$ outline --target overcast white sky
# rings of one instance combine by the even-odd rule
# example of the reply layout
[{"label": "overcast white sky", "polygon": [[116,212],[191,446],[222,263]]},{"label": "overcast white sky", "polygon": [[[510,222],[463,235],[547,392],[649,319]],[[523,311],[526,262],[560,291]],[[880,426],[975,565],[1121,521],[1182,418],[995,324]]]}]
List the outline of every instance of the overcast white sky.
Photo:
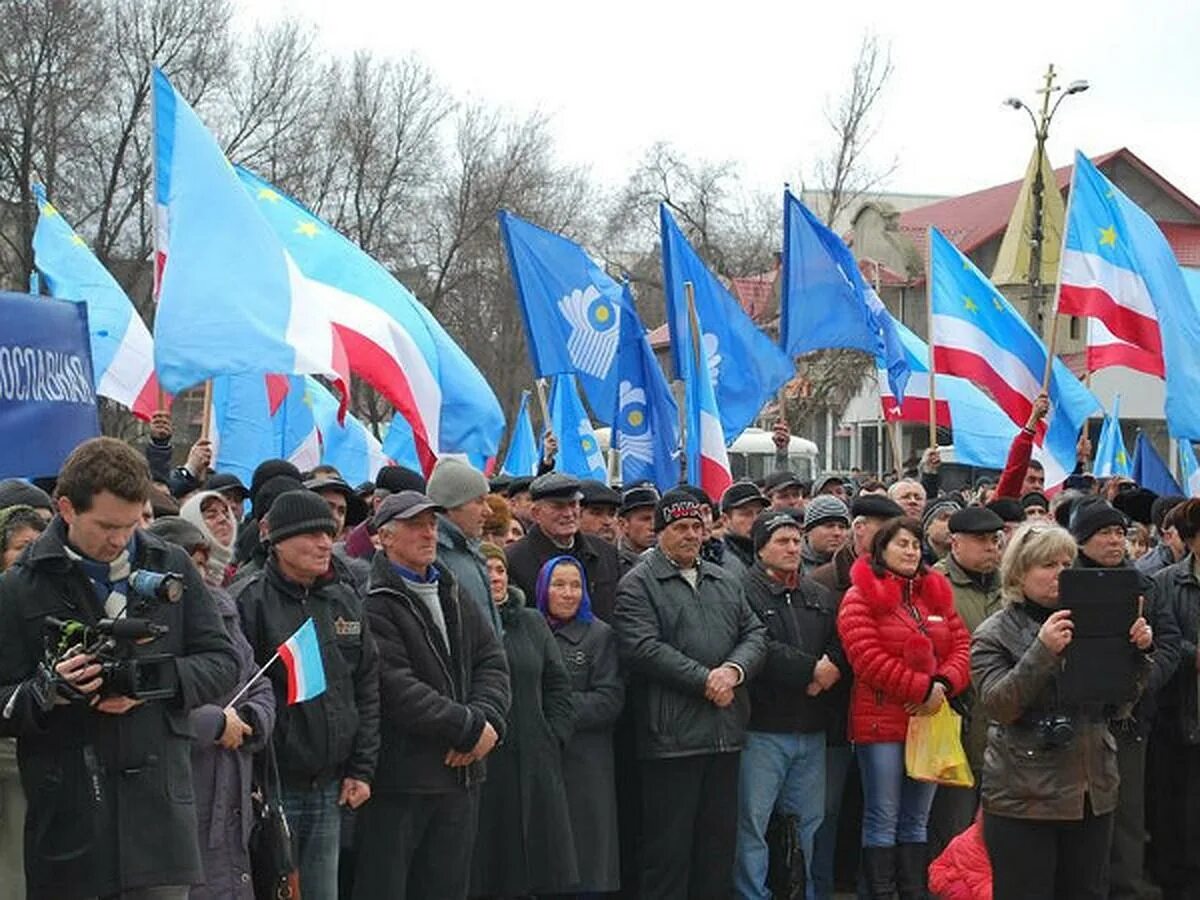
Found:
[{"label": "overcast white sky", "polygon": [[619,183],[655,140],[670,141],[690,156],[735,161],[753,186],[772,190],[810,170],[814,157],[831,143],[821,110],[842,90],[865,28],[890,41],[895,71],[882,103],[874,156],[899,162],[886,188],[904,192],[958,194],[1021,177],[1033,145],[1032,126],[1024,114],[1001,105],[1013,93],[1033,106],[1046,63],[1054,62],[1064,84],[1080,77],[1091,81],[1091,91],[1065,100],[1053,123],[1048,151],[1055,166],[1067,164],[1076,146],[1092,156],[1125,145],[1194,198],[1200,198],[1200,5],[1192,0],[1050,0],[861,2],[658,0],[459,2],[455,0],[237,0],[244,27],[289,16],[316,24],[325,48],[339,54],[365,48],[387,55],[417,54],[457,96],[479,98],[521,113],[538,109],[550,114],[563,160],[587,165],[602,183]]}]

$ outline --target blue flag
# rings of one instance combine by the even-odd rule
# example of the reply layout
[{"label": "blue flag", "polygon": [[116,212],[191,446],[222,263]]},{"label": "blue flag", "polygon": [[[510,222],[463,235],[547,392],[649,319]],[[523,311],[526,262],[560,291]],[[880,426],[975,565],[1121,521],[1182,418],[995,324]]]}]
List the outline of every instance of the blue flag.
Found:
[{"label": "blue flag", "polygon": [[86,306],[71,302],[0,292],[0,316],[5,324],[0,331],[0,477],[34,478],[55,475],[70,452],[83,441],[100,434],[92,367]]},{"label": "blue flag", "polygon": [[674,336],[687,334],[687,305],[683,294],[685,281],[692,284],[699,328],[712,369],[715,397],[726,442],[731,443],[756,419],[762,408],[795,373],[792,359],[758,328],[730,292],[708,269],[686,239],[665,204],[659,204],[664,267],[667,274],[667,307],[673,320],[671,348],[677,377],[684,369],[683,350]]},{"label": "blue flag", "polygon": [[379,441],[363,422],[351,414],[346,414],[343,421],[338,421],[339,401],[316,378],[305,378],[305,388],[321,441],[321,463],[336,467],[346,482],[352,486],[374,479],[380,468],[390,462]]},{"label": "blue flag", "polygon": [[234,473],[247,485],[255,468],[266,459],[281,458],[289,460],[302,470],[310,469],[321,462],[320,439],[313,412],[313,397],[308,393],[304,377],[269,378],[257,373],[213,377],[211,438],[214,445],[215,471]]},{"label": "blue flag", "polygon": [[898,404],[903,401],[910,372],[894,320],[876,293],[866,282],[846,244],[789,192],[784,193],[784,244],[780,318],[780,344],[789,357],[821,349],[857,349],[873,355],[887,372],[891,393]]},{"label": "blue flag", "polygon": [[678,409],[661,368],[650,345],[626,285],[628,315],[623,318],[618,359],[620,386],[620,408],[613,425],[614,445],[620,454],[622,483],[627,486],[641,481],[651,482],[663,493],[678,483],[680,472],[679,464]]},{"label": "blue flag", "polygon": [[1161,495],[1178,495],[1184,493],[1167,466],[1143,432],[1138,431],[1130,476],[1142,487]]},{"label": "blue flag", "polygon": [[32,190],[40,211],[32,242],[36,267],[48,292],[53,296],[86,304],[97,393],[124,405],[140,418],[148,420],[159,405],[157,380],[154,373],[152,336],[126,293],[47,198],[42,184],[33,184]]},{"label": "blue flag", "polygon": [[509,446],[501,470],[502,474],[514,477],[532,477],[536,474],[539,461],[537,443],[530,419],[528,407],[531,392],[523,391],[519,408],[514,424]]},{"label": "blue flag", "polygon": [[1130,472],[1130,463],[1120,426],[1120,394],[1116,394],[1113,401],[1112,414],[1105,417],[1097,445],[1093,470],[1097,477],[1128,476]]},{"label": "blue flag", "polygon": [[1190,497],[1200,497],[1200,468],[1191,440],[1181,439],[1178,443],[1180,461],[1186,495]]},{"label": "blue flag", "polygon": [[[383,437],[383,453],[397,465],[404,466],[417,472],[422,471],[421,461],[418,455],[413,431],[408,423],[402,416],[394,415],[387,425]],[[473,460],[472,465],[482,470],[482,463],[476,464]]]},{"label": "blue flag", "polygon": [[588,416],[579,398],[573,375],[567,374],[554,377],[549,403],[549,409],[553,430],[559,441],[559,450],[555,460],[555,470],[581,478],[607,481],[604,457]]},{"label": "blue flag", "polygon": [[480,371],[423,304],[380,263],[296,201],[251,172],[238,167],[237,174],[245,190],[303,275],[322,286],[327,296],[330,318],[349,355],[350,369],[382,393],[407,423],[415,444],[428,445],[436,453],[463,453],[476,464],[496,453],[504,425],[503,413],[492,389]]},{"label": "blue flag", "polygon": [[610,425],[618,403],[616,360],[622,305],[622,289],[578,244],[501,210],[498,215],[525,327],[533,371],[538,378],[570,373],[576,374],[597,420]]}]

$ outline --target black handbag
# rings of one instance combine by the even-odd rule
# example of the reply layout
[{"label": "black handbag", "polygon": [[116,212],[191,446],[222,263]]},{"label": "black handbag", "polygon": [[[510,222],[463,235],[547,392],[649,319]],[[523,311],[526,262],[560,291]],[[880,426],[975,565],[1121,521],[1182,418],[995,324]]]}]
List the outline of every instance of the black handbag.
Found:
[{"label": "black handbag", "polygon": [[282,804],[282,789],[273,745],[268,743],[266,750],[259,755],[251,796],[253,821],[249,841],[249,851],[254,892],[257,900],[300,900],[298,874],[293,858],[290,828]]}]

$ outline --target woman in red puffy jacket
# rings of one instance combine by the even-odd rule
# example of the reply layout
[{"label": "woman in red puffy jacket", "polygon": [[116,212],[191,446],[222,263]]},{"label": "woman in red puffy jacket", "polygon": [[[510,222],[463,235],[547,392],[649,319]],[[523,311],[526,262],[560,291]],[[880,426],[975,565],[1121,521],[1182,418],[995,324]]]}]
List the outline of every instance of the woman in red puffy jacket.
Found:
[{"label": "woman in red puffy jacket", "polygon": [[964,691],[969,681],[969,634],[954,609],[952,587],[946,578],[921,563],[922,531],[917,519],[899,518],[887,521],[874,536],[869,556],[860,557],[851,568],[851,583],[838,612],[838,631],[854,674],[849,736],[854,743],[864,792],[863,865],[871,897],[892,898],[898,890],[902,898],[926,897],[927,821],[936,786],[906,776],[904,749],[910,715],[931,715],[950,698]]}]

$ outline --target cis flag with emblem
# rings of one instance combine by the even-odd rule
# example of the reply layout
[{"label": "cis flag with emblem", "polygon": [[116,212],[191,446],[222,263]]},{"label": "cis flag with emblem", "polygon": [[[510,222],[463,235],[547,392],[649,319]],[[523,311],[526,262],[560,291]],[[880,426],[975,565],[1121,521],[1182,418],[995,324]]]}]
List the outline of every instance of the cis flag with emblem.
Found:
[{"label": "cis flag with emblem", "polygon": [[679,482],[679,462],[678,409],[646,334],[626,285],[626,313],[621,322],[621,338],[617,362],[620,381],[620,406],[612,431],[615,446],[620,456],[622,485],[628,486],[640,482],[651,482],[663,493]]},{"label": "cis flag with emblem", "polygon": [[559,449],[555,461],[555,470],[583,479],[594,479],[608,483],[604,457],[590,420],[578,395],[574,376],[566,374],[554,377],[548,406],[553,430],[558,439]]},{"label": "cis flag with emblem", "polygon": [[621,320],[624,314],[621,288],[577,243],[525,221],[503,209],[497,214],[525,327],[533,372],[537,378],[575,374],[598,421],[610,425],[618,404],[618,380],[616,362]]},{"label": "cis flag with emblem", "polygon": [[126,293],[47,198],[42,184],[33,184],[32,190],[40,213],[32,241],[34,264],[51,296],[81,303],[86,306],[96,392],[127,407],[139,418],[149,420],[158,406],[158,385],[154,370],[154,350],[151,335]]}]

